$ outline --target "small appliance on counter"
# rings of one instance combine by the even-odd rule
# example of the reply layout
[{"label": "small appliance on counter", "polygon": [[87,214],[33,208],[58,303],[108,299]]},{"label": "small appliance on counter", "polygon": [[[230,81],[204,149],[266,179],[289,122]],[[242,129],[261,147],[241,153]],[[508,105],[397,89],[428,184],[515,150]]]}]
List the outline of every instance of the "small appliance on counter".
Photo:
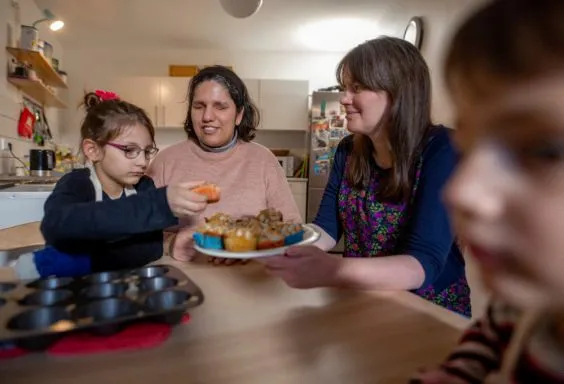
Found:
[{"label": "small appliance on counter", "polygon": [[279,163],[284,170],[284,173],[286,177],[293,177],[295,168],[294,167],[294,157],[292,156],[277,156],[277,159]]},{"label": "small appliance on counter", "polygon": [[42,149],[31,149],[29,154],[30,170],[30,176],[51,176],[51,171],[55,168],[56,162],[56,158],[54,150]]},{"label": "small appliance on counter", "polygon": [[270,148],[270,150],[276,157],[280,165],[283,169],[286,177],[293,177],[295,171],[294,156],[290,155],[290,149],[280,149]]}]

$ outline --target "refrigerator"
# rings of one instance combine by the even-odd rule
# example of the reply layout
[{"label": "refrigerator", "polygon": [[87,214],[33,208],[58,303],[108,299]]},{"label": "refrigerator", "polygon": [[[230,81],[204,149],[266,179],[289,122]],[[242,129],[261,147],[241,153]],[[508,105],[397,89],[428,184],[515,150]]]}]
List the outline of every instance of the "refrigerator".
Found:
[{"label": "refrigerator", "polygon": [[[317,91],[312,94],[311,100],[310,117],[309,142],[309,172],[307,214],[307,222],[312,222],[316,215],[329,177],[336,148],[340,141],[349,134],[346,128],[345,109],[340,105],[341,92],[331,91]],[[340,253],[344,252],[344,243],[342,238],[331,252]]]}]

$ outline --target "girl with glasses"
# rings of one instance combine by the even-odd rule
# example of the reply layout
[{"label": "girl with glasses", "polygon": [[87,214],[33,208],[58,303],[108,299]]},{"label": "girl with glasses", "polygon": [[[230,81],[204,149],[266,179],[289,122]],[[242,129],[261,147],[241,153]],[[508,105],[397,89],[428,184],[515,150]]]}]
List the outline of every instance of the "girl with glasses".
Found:
[{"label": "girl with glasses", "polygon": [[155,145],[153,124],[141,108],[119,99],[116,95],[108,92],[96,91],[85,95],[84,103],[87,113],[81,128],[81,150],[86,160],[85,168],[72,171],[61,178],[45,203],[45,214],[41,224],[41,230],[46,242],[46,248],[32,253],[22,255],[11,264],[19,278],[31,278],[47,276],[73,276],[102,271],[139,267],[158,259],[163,255],[163,229],[178,224],[178,218],[191,219],[207,207],[206,197],[190,191],[201,182],[174,183],[166,187],[156,188],[151,178],[145,175],[150,160],[159,151]]}]

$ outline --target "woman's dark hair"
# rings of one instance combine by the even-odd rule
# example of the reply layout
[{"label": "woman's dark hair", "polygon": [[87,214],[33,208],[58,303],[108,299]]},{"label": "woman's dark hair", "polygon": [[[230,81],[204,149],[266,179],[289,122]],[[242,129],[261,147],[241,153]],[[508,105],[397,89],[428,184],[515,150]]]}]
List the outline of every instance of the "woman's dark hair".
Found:
[{"label": "woman's dark hair", "polygon": [[555,71],[564,71],[564,0],[494,0],[479,9],[463,23],[453,38],[446,59],[445,68],[446,82],[452,90],[453,76],[464,82],[464,88],[480,94],[490,86],[494,78],[503,83],[512,83],[542,76],[548,76]]},{"label": "woman's dark hair", "polygon": [[104,94],[110,94],[106,92],[97,91],[88,93],[84,96],[83,105],[87,112],[81,127],[81,141],[88,139],[92,140],[102,147],[121,134],[123,130],[134,125],[139,124],[145,127],[148,131],[153,142],[155,137],[155,129],[149,117],[143,109],[125,101],[121,100],[114,95],[115,98],[105,99]]},{"label": "woman's dark hair", "polygon": [[212,80],[217,82],[224,86],[227,90],[236,107],[237,114],[244,109],[242,121],[236,128],[238,133],[238,138],[246,142],[253,140],[260,121],[260,115],[258,109],[251,98],[245,84],[237,74],[227,67],[217,65],[202,69],[197,75],[193,77],[189,84],[188,103],[188,108],[186,117],[184,127],[189,139],[198,141],[191,118],[191,112],[193,100],[196,88],[203,82]]},{"label": "woman's dark hair", "polygon": [[[431,84],[428,66],[417,48],[410,43],[398,38],[380,37],[359,45],[346,54],[339,64],[336,71],[337,80],[343,88],[349,80],[365,89],[377,92],[382,91],[386,92],[390,103],[381,123],[386,130],[391,150],[392,166],[380,185],[379,196],[383,199],[399,201],[408,199],[411,194],[415,170],[425,139],[431,126]],[[370,180],[374,147],[370,138],[356,133],[353,138],[353,149],[346,175],[347,181],[357,189],[364,189]]]}]

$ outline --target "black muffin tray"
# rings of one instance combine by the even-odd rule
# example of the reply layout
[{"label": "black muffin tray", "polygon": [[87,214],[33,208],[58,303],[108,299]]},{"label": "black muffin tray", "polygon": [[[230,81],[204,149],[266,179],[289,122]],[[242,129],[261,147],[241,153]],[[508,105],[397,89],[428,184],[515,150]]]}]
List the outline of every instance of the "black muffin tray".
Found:
[{"label": "black muffin tray", "polygon": [[87,331],[100,335],[108,335],[118,332],[131,323],[142,321],[151,321],[172,324],[178,324],[187,310],[203,303],[204,297],[200,288],[177,268],[166,265],[152,265],[133,270],[114,271],[92,274],[77,278],[48,278],[35,280],[0,283],[0,342],[12,342],[19,347],[31,350],[42,350],[47,348],[65,334],[78,331]]}]

